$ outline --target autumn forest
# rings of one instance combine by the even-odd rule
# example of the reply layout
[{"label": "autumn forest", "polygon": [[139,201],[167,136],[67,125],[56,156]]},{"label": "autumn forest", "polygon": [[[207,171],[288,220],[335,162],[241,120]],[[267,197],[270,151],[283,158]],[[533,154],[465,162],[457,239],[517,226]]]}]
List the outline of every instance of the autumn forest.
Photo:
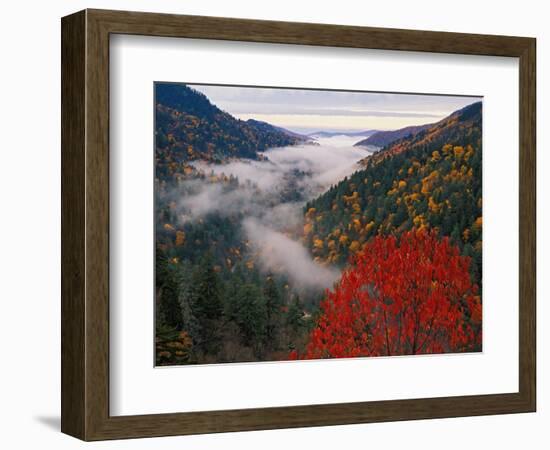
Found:
[{"label": "autumn forest", "polygon": [[482,102],[475,98],[205,86],[155,82],[155,359],[158,366],[239,362],[476,352],[482,349]]}]

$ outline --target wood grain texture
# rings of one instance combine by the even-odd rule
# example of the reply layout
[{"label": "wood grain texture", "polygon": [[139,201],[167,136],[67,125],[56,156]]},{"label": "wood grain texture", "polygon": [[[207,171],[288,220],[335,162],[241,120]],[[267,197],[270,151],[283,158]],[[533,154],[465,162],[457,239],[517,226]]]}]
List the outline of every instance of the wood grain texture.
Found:
[{"label": "wood grain texture", "polygon": [[86,368],[88,376],[86,380],[86,439],[90,438],[108,419],[109,357],[109,164],[109,34],[107,30],[102,29],[102,22],[87,14],[86,67],[87,78],[86,85],[86,193],[85,197],[86,217],[86,326]]},{"label": "wood grain texture", "polygon": [[[111,439],[359,423],[524,412],[534,411],[536,403],[535,262],[536,231],[535,226],[535,128],[535,39],[527,38],[294,23],[113,11],[87,10],[62,19],[62,243],[62,431],[85,440]],[[520,293],[520,315],[519,392],[506,394],[267,408],[239,410],[113,417],[109,416],[109,35],[113,33],[323,46],[519,57],[520,63]]]},{"label": "wood grain texture", "polygon": [[529,38],[517,37],[411,30],[304,23],[297,23],[261,20],[249,20],[213,17],[117,11],[88,10],[89,17],[99,20],[113,33],[155,36],[178,37],[272,43],[392,50],[502,56],[521,56]]},{"label": "wood grain texture", "polygon": [[62,294],[61,311],[62,315],[61,344],[62,359],[61,378],[62,387],[61,428],[63,432],[80,437],[84,435],[85,427],[83,411],[85,410],[85,313],[84,309],[85,297],[85,248],[84,244],[85,228],[85,210],[84,206],[85,182],[84,170],[85,164],[85,12],[80,12],[62,19],[62,122],[61,137],[62,149],[61,172],[62,177],[61,184],[62,202],[61,206],[62,254],[62,276],[61,280]]},{"label": "wood grain texture", "polygon": [[520,392],[531,405],[532,409],[536,410],[536,42],[533,38],[526,47],[520,58],[520,94],[519,117],[520,121],[519,146],[520,151],[519,160],[519,268],[519,349],[519,375]]}]

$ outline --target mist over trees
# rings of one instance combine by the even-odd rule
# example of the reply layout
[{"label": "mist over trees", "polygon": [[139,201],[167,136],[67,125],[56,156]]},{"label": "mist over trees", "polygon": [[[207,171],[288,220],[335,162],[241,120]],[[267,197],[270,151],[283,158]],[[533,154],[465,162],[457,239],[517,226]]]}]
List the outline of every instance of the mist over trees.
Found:
[{"label": "mist over trees", "polygon": [[[241,121],[218,109],[203,95],[185,85],[156,85],[155,239],[156,243],[155,288],[156,364],[162,365],[257,361],[429,352],[476,351],[480,349],[482,213],[481,182],[481,104],[472,105],[437,123],[393,141],[376,154],[352,145],[358,140],[330,138],[330,145],[312,145],[303,137],[259,121]],[[397,262],[405,244],[431,269],[421,272]],[[416,309],[426,311],[411,328],[409,297],[415,288],[419,299]],[[458,336],[448,328],[437,331],[430,324],[431,313],[442,327],[441,313],[461,331]],[[412,328],[423,335],[425,344],[418,348],[410,339]],[[377,267],[384,267],[387,278],[372,278]],[[362,331],[344,321],[362,323]],[[407,327],[408,339],[401,340],[403,326]],[[406,269],[409,279],[396,276]],[[427,251],[427,244],[439,251]],[[399,292],[389,287],[399,285]]]}]

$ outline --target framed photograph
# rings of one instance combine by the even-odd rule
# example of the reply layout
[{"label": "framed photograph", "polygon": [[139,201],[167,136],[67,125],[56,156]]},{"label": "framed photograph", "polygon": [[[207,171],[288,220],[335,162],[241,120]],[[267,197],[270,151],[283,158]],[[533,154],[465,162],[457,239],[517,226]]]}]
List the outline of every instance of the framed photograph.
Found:
[{"label": "framed photograph", "polygon": [[536,409],[535,256],[536,233],[535,39],[527,38],[96,10],[87,10],[62,18],[62,431],[85,440],[96,440],[526,412]]}]

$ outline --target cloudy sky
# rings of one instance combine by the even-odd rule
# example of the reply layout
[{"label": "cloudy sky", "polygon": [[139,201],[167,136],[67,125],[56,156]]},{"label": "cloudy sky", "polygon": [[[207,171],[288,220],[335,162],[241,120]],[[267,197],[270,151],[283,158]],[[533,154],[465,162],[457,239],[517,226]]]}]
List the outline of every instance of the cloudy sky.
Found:
[{"label": "cloudy sky", "polygon": [[355,92],[238,87],[230,86],[212,86],[193,84],[192,87],[202,92],[217,106],[235,116],[244,120],[251,118],[261,120],[299,132],[312,132],[321,130],[334,131],[361,131],[370,129],[385,130],[436,122],[457,109],[480,100],[478,97]]}]

